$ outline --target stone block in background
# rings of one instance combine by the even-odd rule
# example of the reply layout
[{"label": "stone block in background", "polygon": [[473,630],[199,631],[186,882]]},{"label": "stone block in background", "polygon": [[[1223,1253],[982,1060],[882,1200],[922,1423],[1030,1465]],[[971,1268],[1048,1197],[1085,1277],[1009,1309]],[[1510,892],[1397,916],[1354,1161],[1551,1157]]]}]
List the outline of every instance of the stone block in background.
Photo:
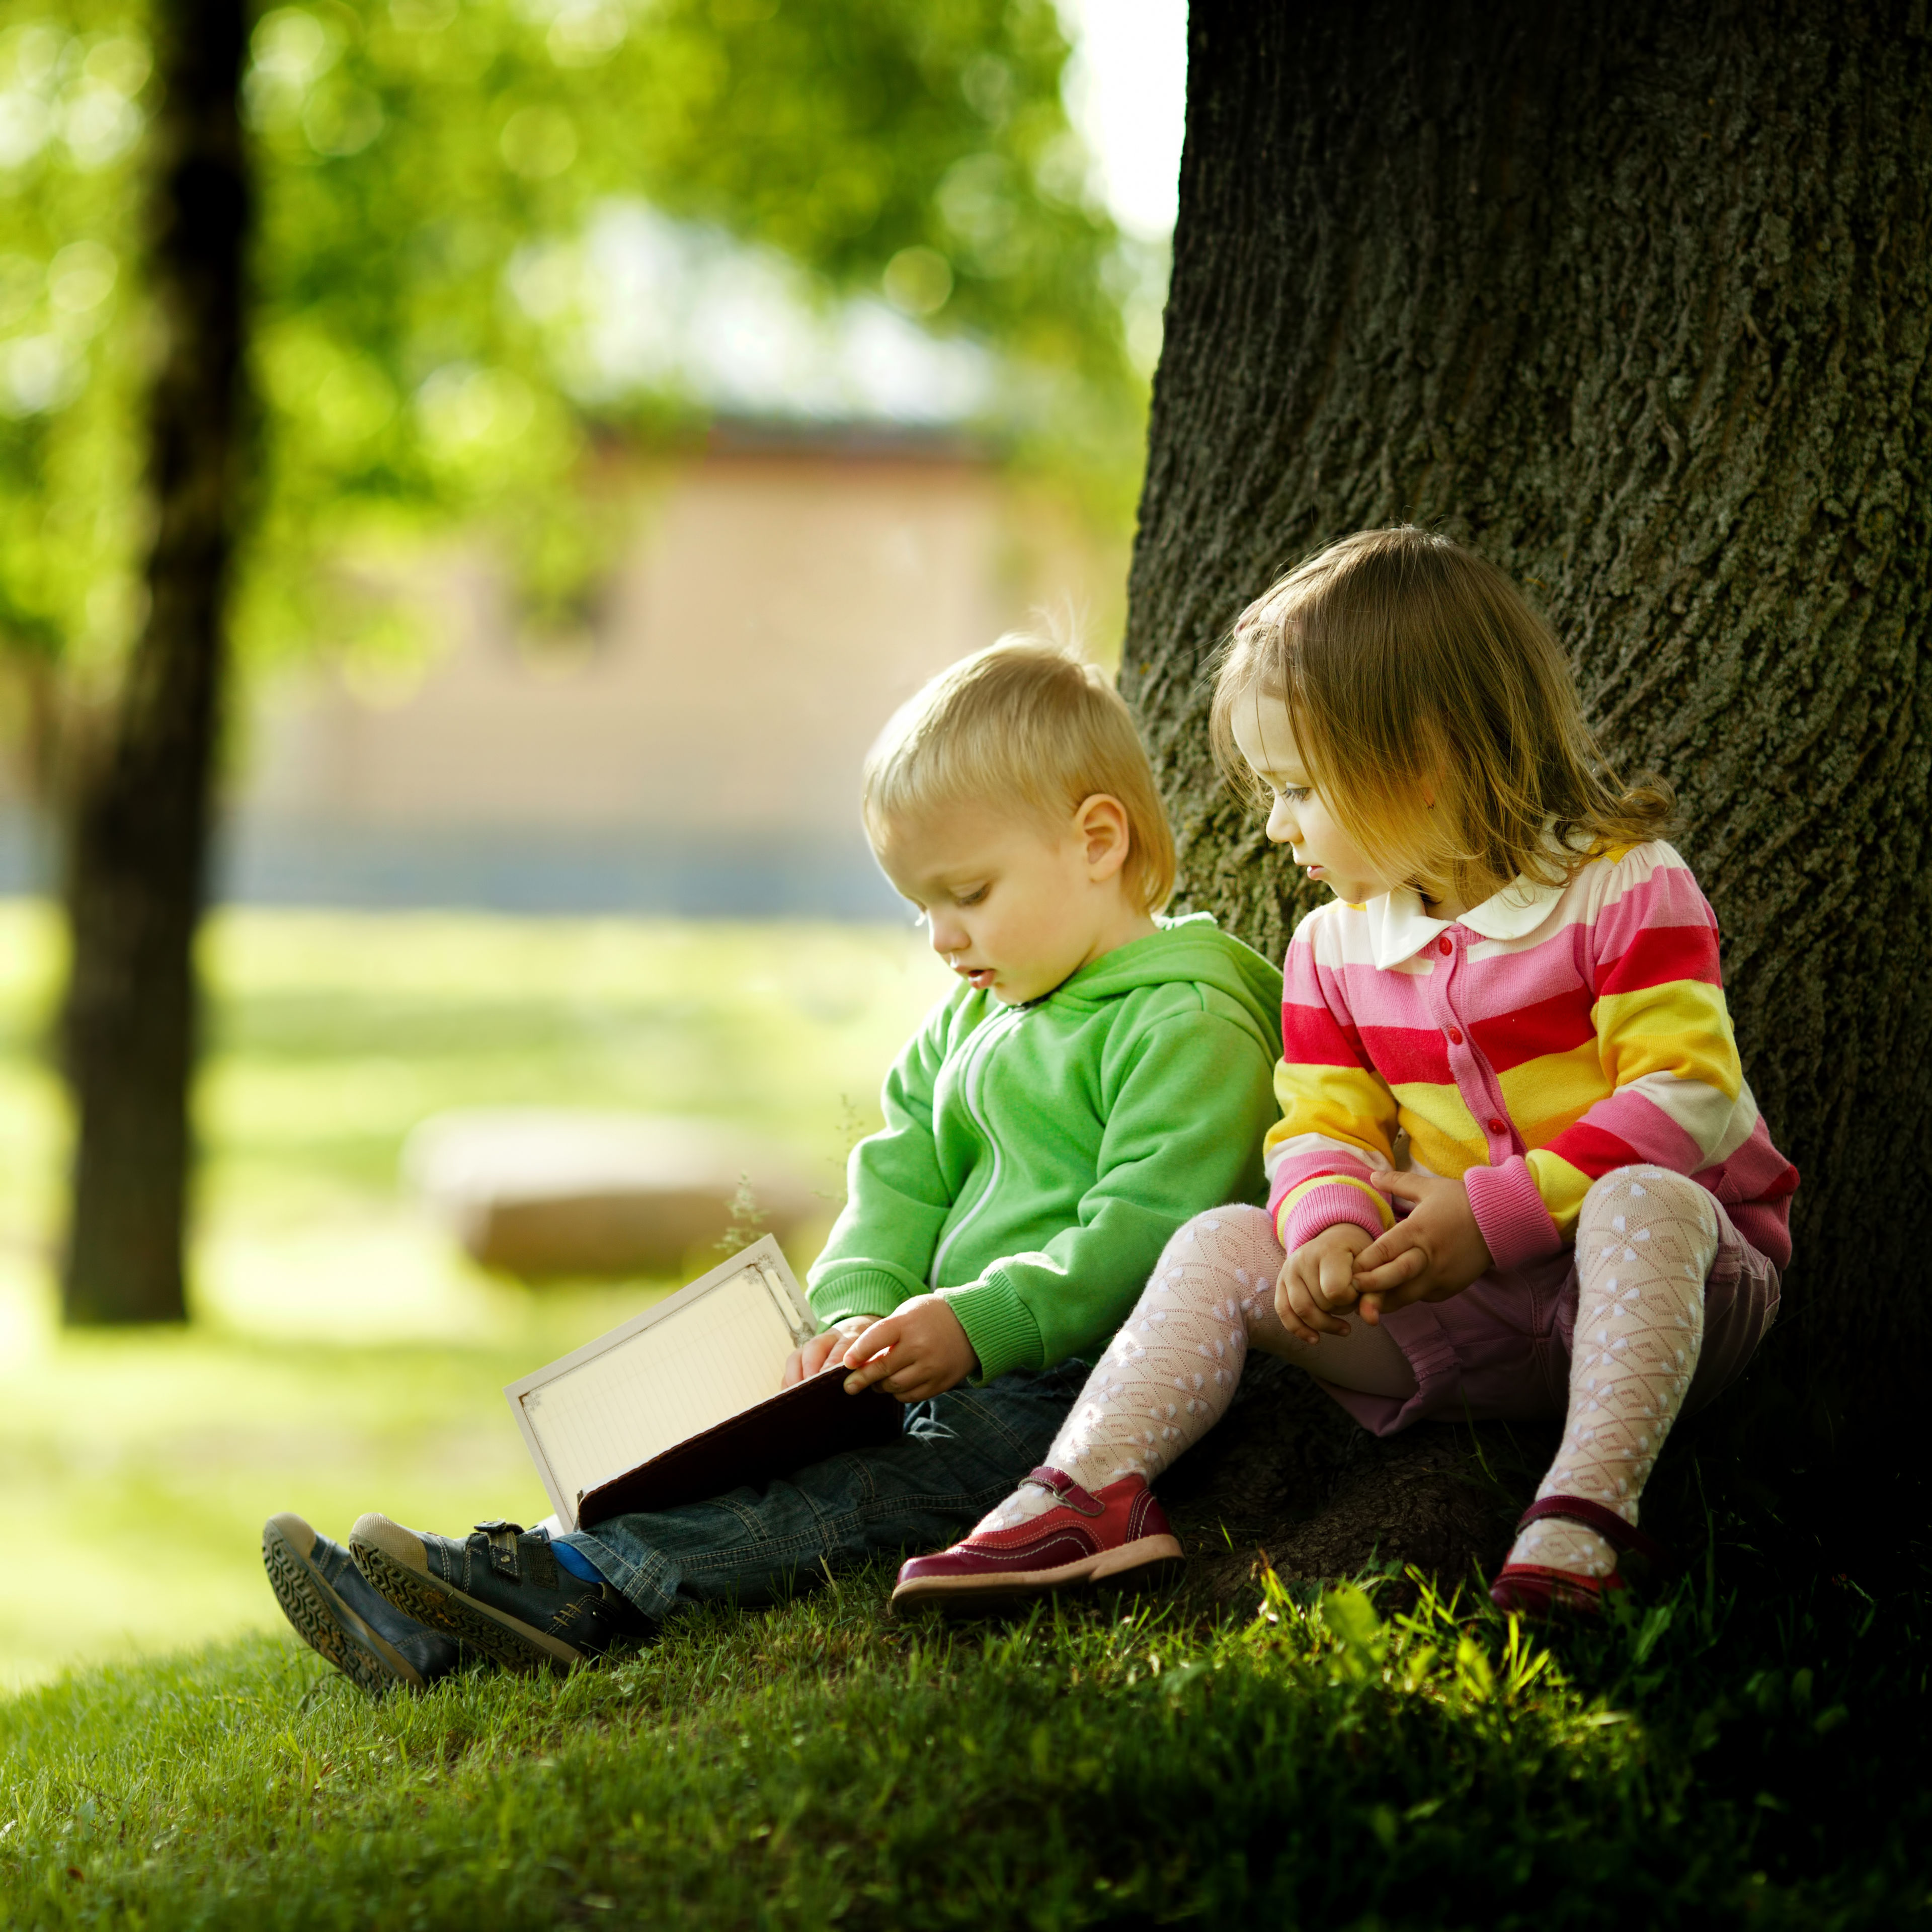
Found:
[{"label": "stone block in background", "polygon": [[482,1267],[530,1281],[574,1276],[678,1276],[693,1251],[711,1248],[730,1223],[742,1178],[748,1180],[764,1231],[784,1240],[809,1221],[829,1217],[836,1204],[815,1194],[789,1156],[758,1138],[708,1121],[599,1111],[542,1108],[454,1110],[426,1119],[411,1133],[402,1156],[405,1182]]}]

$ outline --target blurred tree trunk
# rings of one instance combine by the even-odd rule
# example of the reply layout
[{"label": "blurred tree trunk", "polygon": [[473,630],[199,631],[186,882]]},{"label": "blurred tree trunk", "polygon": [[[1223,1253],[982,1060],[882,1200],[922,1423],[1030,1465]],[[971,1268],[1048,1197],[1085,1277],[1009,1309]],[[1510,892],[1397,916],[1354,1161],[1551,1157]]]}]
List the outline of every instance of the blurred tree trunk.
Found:
[{"label": "blurred tree trunk", "polygon": [[112,716],[76,761],[66,892],[73,953],[63,1041],[78,1130],[63,1281],[66,1318],[76,1323],[178,1320],[184,1317],[183,1246],[191,1150],[188,1106],[197,1017],[194,942],[204,893],[212,774],[223,658],[223,608],[234,544],[244,426],[243,254],[249,205],[237,101],[246,35],[242,0],[164,0],[153,16],[163,98],[153,127],[149,290],[158,337],[147,429],[154,531],[146,570],[148,609]]},{"label": "blurred tree trunk", "polygon": [[1932,1320],[1922,1247],[1928,1180],[1912,1129],[1924,1112],[1932,980],[1919,953],[1932,921],[1927,838],[1932,422],[1932,40],[1924,0],[1628,0],[1622,5],[1192,0],[1186,142],[1165,345],[1156,383],[1121,684],[1148,730],[1181,841],[1183,895],[1274,953],[1310,897],[1216,779],[1207,754],[1202,669],[1242,604],[1310,549],[1354,527],[1415,519],[1466,537],[1530,589],[1570,651],[1592,718],[1624,767],[1660,770],[1679,788],[1683,848],[1716,906],[1744,1066],[1775,1136],[1803,1172],[1783,1318],[1754,1382],[1825,1425],[1903,1414],[1926,1372]]}]

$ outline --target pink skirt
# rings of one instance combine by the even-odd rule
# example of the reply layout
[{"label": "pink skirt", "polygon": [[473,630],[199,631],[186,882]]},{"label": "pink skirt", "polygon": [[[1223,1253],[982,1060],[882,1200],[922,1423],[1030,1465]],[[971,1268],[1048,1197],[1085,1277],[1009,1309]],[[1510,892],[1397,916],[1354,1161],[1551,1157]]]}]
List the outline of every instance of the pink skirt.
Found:
[{"label": "pink skirt", "polygon": [[[1414,1304],[1384,1314],[1383,1324],[1407,1358],[1418,1386],[1408,1397],[1377,1396],[1323,1385],[1356,1420],[1376,1435],[1388,1436],[1423,1420],[1561,1418],[1565,1413],[1579,1284],[1571,1250],[1507,1273],[1486,1273],[1461,1293],[1443,1302]],[[1775,1318],[1780,1295],[1778,1268],[1738,1231],[1715,1198],[1720,1244],[1706,1284],[1704,1342],[1684,1411],[1688,1414],[1714,1397],[1742,1373]]]}]

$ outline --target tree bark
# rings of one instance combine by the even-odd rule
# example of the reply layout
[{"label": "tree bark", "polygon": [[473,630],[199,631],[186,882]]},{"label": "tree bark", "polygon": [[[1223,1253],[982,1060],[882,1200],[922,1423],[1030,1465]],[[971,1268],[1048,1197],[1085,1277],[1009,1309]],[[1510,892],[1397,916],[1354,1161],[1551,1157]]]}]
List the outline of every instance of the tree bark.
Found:
[{"label": "tree bark", "polygon": [[1932,544],[1926,473],[1932,438],[1932,31],[1924,0],[1630,0],[1616,7],[1424,0],[1192,0],[1186,140],[1165,345],[1156,381],[1121,682],[1148,734],[1180,836],[1182,896],[1274,954],[1312,898],[1216,778],[1207,752],[1204,670],[1236,612],[1286,566],[1349,530],[1411,519],[1474,543],[1540,602],[1573,658],[1591,717],[1620,765],[1661,772],[1678,788],[1682,848],[1719,914],[1727,984],[1746,1070],[1775,1137],[1803,1173],[1783,1316],[1752,1382],[1820,1430],[1905,1416],[1926,1374],[1932,1319],[1920,1252],[1928,1182],[1911,1124],[1924,1109],[1932,980],[1918,952],[1932,923],[1927,833]]},{"label": "tree bark", "polygon": [[149,295],[158,326],[158,362],[148,408],[148,479],[155,526],[145,570],[148,608],[112,718],[76,776],[68,861],[67,900],[73,959],[64,1015],[64,1046],[77,1131],[63,1282],[65,1317],[75,1323],[179,1320],[185,1315],[183,1245],[191,1151],[189,1098],[197,1016],[193,946],[202,902],[223,651],[223,609],[235,538],[243,430],[243,256],[249,208],[237,100],[246,37],[242,0],[169,0],[154,14],[163,98],[154,124]]}]

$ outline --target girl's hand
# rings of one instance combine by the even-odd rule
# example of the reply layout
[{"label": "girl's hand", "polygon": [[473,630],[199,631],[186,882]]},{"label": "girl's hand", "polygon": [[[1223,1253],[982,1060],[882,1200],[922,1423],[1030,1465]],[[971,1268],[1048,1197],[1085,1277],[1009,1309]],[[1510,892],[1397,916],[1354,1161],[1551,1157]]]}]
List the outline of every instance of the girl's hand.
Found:
[{"label": "girl's hand", "polygon": [[1321,1334],[1347,1334],[1349,1324],[1340,1315],[1355,1307],[1358,1297],[1354,1279],[1358,1255],[1369,1246],[1371,1238],[1366,1230],[1351,1222],[1333,1225],[1288,1255],[1279,1276],[1275,1294],[1276,1311],[1284,1327],[1299,1340],[1314,1346]]},{"label": "girl's hand", "polygon": [[1460,1180],[1379,1169],[1370,1176],[1374,1185],[1392,1199],[1414,1203],[1411,1212],[1356,1257],[1354,1281],[1364,1318],[1378,1322],[1382,1311],[1420,1300],[1442,1301],[1460,1292],[1492,1266],[1492,1258]]},{"label": "girl's hand", "polygon": [[790,1388],[820,1372],[836,1353],[840,1353],[872,1322],[869,1316],[852,1316],[812,1337],[788,1356],[782,1378],[781,1388]]},{"label": "girl's hand", "polygon": [[847,1349],[844,1360],[849,1370],[844,1390],[851,1395],[876,1382],[902,1403],[927,1400],[957,1384],[978,1366],[978,1358],[959,1321],[942,1296],[932,1294],[916,1297],[902,1304],[893,1313],[865,1328]]}]

